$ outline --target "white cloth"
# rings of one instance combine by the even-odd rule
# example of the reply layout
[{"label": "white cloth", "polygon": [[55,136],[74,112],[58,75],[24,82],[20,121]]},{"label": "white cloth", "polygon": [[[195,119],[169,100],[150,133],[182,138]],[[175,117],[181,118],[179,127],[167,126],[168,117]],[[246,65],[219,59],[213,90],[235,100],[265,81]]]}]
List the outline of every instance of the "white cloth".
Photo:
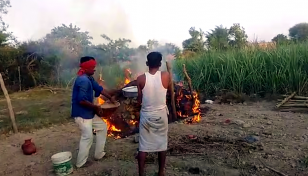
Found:
[{"label": "white cloth", "polygon": [[97,115],[92,119],[84,119],[80,117],[75,118],[75,121],[78,125],[81,131],[81,135],[77,160],[76,166],[79,167],[83,166],[86,162],[89,154],[89,151],[92,145],[93,141],[93,131],[91,130],[95,129],[96,131],[96,140],[95,153],[94,155],[95,159],[101,159],[105,154],[104,150],[107,134],[107,126],[105,122],[99,117]]},{"label": "white cloth", "polygon": [[167,134],[168,132],[168,112],[166,104],[166,97],[167,89],[163,86],[161,78],[161,73],[162,72],[158,71],[153,75],[147,72],[145,74],[146,78],[146,82],[144,87],[142,90],[142,105],[140,113],[139,134],[139,151],[146,152],[158,152],[167,150],[168,138]]},{"label": "white cloth", "polygon": [[139,151],[146,152],[156,152],[165,151],[167,150],[168,138],[168,117],[167,113],[168,113],[167,107],[161,110],[151,112],[147,112],[141,111],[140,113],[139,134]]}]

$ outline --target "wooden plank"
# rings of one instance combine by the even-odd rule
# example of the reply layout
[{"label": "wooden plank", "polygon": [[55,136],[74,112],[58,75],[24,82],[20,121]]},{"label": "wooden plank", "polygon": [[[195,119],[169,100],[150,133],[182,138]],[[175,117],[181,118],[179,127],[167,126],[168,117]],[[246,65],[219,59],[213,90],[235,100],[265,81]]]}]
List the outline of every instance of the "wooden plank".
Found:
[{"label": "wooden plank", "polygon": [[7,102],[9,113],[11,120],[14,132],[17,133],[18,133],[18,129],[16,123],[15,117],[13,109],[11,102],[11,100],[9,96],[8,92],[5,86],[4,81],[0,72],[0,82],[1,88],[3,92]]},{"label": "wooden plank", "polygon": [[170,80],[171,92],[170,91],[171,97],[171,104],[172,110],[173,120],[176,120],[177,118],[176,108],[175,103],[175,99],[174,86],[173,82],[172,69],[170,64],[167,60],[166,63],[167,69],[168,71],[170,76]]}]

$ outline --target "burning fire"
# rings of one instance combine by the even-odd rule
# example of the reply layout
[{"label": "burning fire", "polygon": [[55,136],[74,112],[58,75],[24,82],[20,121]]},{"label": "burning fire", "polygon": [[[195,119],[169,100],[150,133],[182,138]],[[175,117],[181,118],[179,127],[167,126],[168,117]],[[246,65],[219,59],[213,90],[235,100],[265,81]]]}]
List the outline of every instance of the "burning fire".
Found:
[{"label": "burning fire", "polygon": [[[108,136],[112,136],[116,138],[119,138],[119,136],[114,136],[111,132],[115,131],[116,132],[121,132],[121,130],[116,128],[115,126],[110,123],[106,118],[105,120],[102,116],[103,121],[106,123],[108,132]],[[105,101],[101,96],[99,97],[98,97],[97,101],[98,105],[101,105],[105,103]],[[101,85],[103,84],[103,81],[101,73],[100,76],[98,83]]]},{"label": "burning fire", "polygon": [[[179,108],[182,100],[185,100],[187,101],[184,101],[183,110],[184,110],[185,114],[182,113],[184,112],[180,110],[177,111],[177,115],[182,118],[186,118],[189,117],[189,110],[191,110],[193,115],[193,117],[187,121],[187,123],[200,122],[201,118],[200,102],[199,97],[197,92],[193,92],[193,99],[192,96],[190,94],[186,95],[184,95],[182,91],[179,91],[179,93],[177,97],[176,98],[176,103]],[[182,87],[181,84],[180,86]]]},{"label": "burning fire", "polygon": [[192,110],[194,114],[196,113],[197,115],[194,115],[193,120],[193,122],[200,122],[201,118],[200,103],[200,101],[197,93],[195,91],[193,94],[194,99],[194,103],[192,109]]},{"label": "burning fire", "polygon": [[[121,138],[122,135],[127,133],[127,130],[125,126],[122,130],[121,124],[120,122],[119,125],[121,126],[117,126],[118,122],[114,122],[117,123],[117,124],[114,124],[113,119],[109,119],[109,117],[101,117],[104,121],[106,123],[108,132],[108,136],[117,139]],[[135,126],[138,124],[138,120],[134,118],[137,118],[137,115],[130,114],[132,115],[128,116],[132,118],[130,120],[130,118],[126,120],[123,115],[115,114],[120,116],[116,116],[122,118],[124,121],[124,123],[127,123],[130,127]],[[125,85],[129,83],[130,83],[130,76],[131,72],[130,69],[124,69],[125,77],[124,83]],[[100,105],[102,105],[106,102],[105,101],[102,97],[98,97],[97,103]],[[102,81],[102,79],[100,75],[100,80],[97,82],[101,85],[100,83],[104,83]],[[129,108],[125,106],[126,113],[131,111],[127,109]],[[135,106],[131,104],[130,106]]]},{"label": "burning fire", "polygon": [[130,83],[130,76],[132,73],[130,69],[126,69],[124,70],[125,76],[125,78],[124,85],[128,85],[126,84]]},{"label": "burning fire", "polygon": [[103,119],[104,123],[105,122],[107,126],[108,135],[109,137],[113,137],[117,139],[121,137],[120,136],[116,136],[111,132],[121,132],[121,130],[116,128],[115,126],[110,123],[107,119]]}]

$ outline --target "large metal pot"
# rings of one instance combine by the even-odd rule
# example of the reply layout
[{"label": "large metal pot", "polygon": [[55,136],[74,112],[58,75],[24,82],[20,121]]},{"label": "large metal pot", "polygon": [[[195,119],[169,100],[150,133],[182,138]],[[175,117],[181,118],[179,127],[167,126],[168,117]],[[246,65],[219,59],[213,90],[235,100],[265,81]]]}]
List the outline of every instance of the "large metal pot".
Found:
[{"label": "large metal pot", "polygon": [[126,87],[122,89],[123,95],[128,98],[130,98],[137,97],[138,95],[138,90],[137,86],[128,86],[130,87]]}]

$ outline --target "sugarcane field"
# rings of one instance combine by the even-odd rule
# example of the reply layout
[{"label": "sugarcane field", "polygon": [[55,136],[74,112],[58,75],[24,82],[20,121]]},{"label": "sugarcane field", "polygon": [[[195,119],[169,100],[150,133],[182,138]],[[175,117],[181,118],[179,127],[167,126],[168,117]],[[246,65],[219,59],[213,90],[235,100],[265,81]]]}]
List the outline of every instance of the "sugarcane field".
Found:
[{"label": "sugarcane field", "polygon": [[243,3],[239,0],[219,2],[206,0],[186,1],[143,1],[103,0],[99,1],[73,0],[52,0],[36,1],[0,0],[0,176],[191,176],[195,175],[208,176],[308,176],[308,29],[306,1],[280,2],[281,8],[271,1]]}]

